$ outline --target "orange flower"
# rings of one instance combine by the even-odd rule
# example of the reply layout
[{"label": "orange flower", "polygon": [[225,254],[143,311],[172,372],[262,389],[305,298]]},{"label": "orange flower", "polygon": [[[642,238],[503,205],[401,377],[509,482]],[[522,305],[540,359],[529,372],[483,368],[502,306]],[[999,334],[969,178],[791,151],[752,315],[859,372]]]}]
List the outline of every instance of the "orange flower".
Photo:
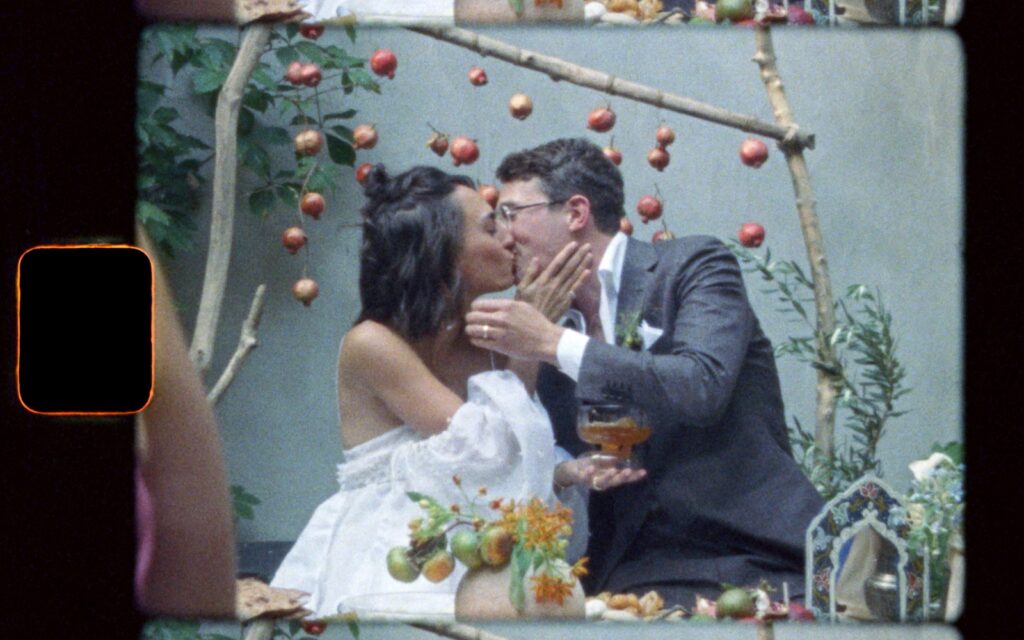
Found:
[{"label": "orange flower", "polygon": [[586,565],[590,558],[583,556],[571,567],[571,574],[576,577],[581,577],[589,574],[589,572]]},{"label": "orange flower", "polygon": [[485,486],[480,486],[478,490],[479,495],[483,496],[487,494],[487,490]]},{"label": "orange flower", "polygon": [[490,502],[490,508],[496,510],[500,509],[502,505],[502,503],[501,499],[495,499]]},{"label": "orange flower", "polygon": [[459,513],[461,509],[459,505],[457,504],[453,504],[450,506],[450,510],[454,513]]},{"label": "orange flower", "polygon": [[535,497],[528,503],[522,506],[513,514],[506,514],[505,520],[511,524],[519,520],[525,520],[525,535],[524,546],[528,549],[538,549],[557,554],[561,552],[558,547],[559,537],[566,535],[566,528],[570,527],[572,512],[568,508],[561,506],[549,511],[544,503]]},{"label": "orange flower", "polygon": [[553,576],[542,573],[531,577],[533,592],[538,603],[549,602],[556,603],[561,606],[566,598],[572,595],[574,585],[557,576]]}]

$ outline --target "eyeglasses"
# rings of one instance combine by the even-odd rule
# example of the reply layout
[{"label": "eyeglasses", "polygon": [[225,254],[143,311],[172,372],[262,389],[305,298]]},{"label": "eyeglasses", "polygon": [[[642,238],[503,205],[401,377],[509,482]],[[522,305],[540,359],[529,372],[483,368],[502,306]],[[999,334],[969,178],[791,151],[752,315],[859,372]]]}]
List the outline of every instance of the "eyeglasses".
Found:
[{"label": "eyeglasses", "polygon": [[541,202],[515,206],[503,203],[497,207],[496,211],[497,215],[497,219],[501,224],[507,228],[511,228],[514,219],[518,212],[525,209],[541,206],[550,206],[565,203],[569,198],[559,200]]}]

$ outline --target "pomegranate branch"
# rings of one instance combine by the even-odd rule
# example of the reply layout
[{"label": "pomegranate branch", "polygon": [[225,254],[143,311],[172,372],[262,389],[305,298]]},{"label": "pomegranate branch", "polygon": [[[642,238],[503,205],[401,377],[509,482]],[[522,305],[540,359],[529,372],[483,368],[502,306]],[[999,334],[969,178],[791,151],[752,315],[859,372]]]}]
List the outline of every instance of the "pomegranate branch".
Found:
[{"label": "pomegranate branch", "polygon": [[[840,376],[832,370],[834,355],[830,342],[836,323],[831,285],[814,198],[806,162],[800,144],[792,144],[785,138],[778,144],[784,154],[792,179],[798,214],[807,252],[812,277],[817,318],[816,349],[818,360],[816,389],[817,397],[815,443],[818,453],[830,462],[834,454],[835,409],[841,382]],[[797,131],[776,63],[776,58],[769,27],[758,25],[755,29],[756,53],[753,58],[760,68],[760,74],[772,106],[775,119],[780,126],[791,131]]]},{"label": "pomegranate branch", "polygon": [[734,113],[726,109],[662,91],[658,89],[560,59],[514,46],[500,40],[480,35],[475,32],[455,27],[440,27],[418,26],[406,27],[412,31],[466,48],[484,56],[491,56],[519,66],[544,73],[556,81],[564,80],[570,83],[645,103],[664,109],[782,141],[787,140],[791,145],[814,149],[814,134],[795,127],[761,121],[753,116]]},{"label": "pomegranate branch", "polygon": [[271,26],[265,23],[256,23],[247,28],[234,63],[218,95],[215,117],[215,165],[213,183],[212,217],[206,267],[196,326],[190,351],[190,357],[201,375],[205,374],[211,364],[214,341],[224,296],[231,251],[236,195],[238,153],[236,136],[242,99],[246,85],[269,41]]}]

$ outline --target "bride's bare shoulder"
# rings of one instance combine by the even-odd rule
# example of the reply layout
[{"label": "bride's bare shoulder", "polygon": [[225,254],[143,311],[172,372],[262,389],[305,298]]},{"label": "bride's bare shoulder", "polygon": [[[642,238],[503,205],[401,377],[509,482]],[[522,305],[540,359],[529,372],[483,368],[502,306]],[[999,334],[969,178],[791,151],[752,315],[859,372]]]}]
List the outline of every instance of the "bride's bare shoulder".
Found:
[{"label": "bride's bare shoulder", "polygon": [[342,339],[339,364],[343,370],[350,367],[360,370],[366,365],[373,364],[379,367],[387,362],[405,363],[411,359],[418,361],[419,357],[404,338],[387,325],[371,320],[364,320],[351,328]]}]

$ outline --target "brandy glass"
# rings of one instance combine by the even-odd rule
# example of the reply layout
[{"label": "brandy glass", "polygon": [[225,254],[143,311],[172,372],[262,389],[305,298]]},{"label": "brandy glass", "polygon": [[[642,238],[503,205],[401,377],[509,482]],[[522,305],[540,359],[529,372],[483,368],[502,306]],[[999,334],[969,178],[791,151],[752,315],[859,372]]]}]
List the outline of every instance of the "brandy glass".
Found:
[{"label": "brandy glass", "polygon": [[634,446],[648,440],[651,434],[651,429],[647,424],[645,414],[637,407],[623,403],[582,403],[579,409],[577,423],[577,433],[581,440],[597,447],[578,456],[579,459],[594,465],[601,469],[612,468],[639,468],[640,463],[634,451]]}]

